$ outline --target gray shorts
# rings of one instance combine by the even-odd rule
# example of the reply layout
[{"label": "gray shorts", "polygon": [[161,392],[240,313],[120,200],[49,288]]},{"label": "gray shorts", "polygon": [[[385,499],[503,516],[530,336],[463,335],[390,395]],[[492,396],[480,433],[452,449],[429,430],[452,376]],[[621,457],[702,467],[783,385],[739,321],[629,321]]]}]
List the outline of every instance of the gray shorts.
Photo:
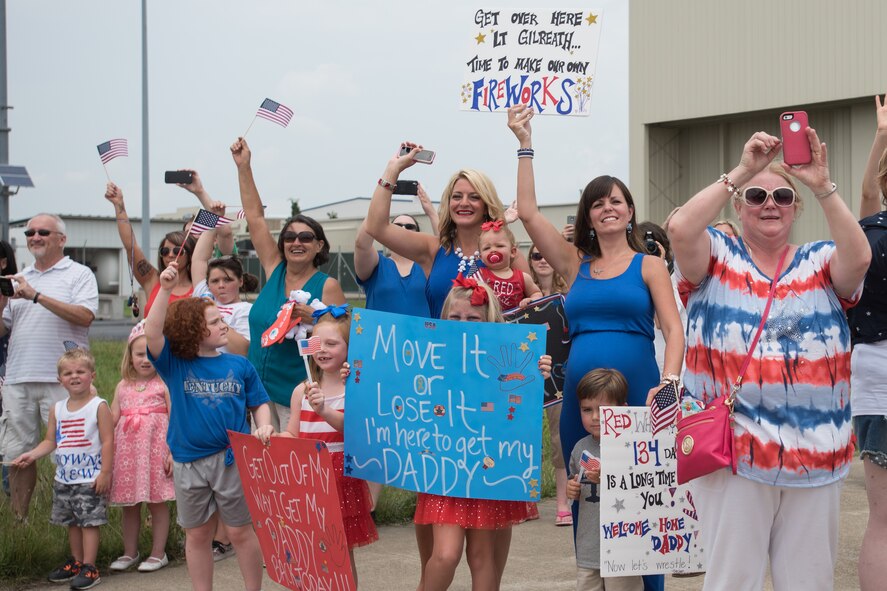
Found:
[{"label": "gray shorts", "polygon": [[63,526],[92,527],[97,527],[107,523],[107,497],[100,495],[95,492],[93,483],[75,484],[67,484],[53,481],[53,500],[50,519],[50,523]]},{"label": "gray shorts", "polygon": [[177,519],[180,526],[187,529],[196,528],[206,523],[217,510],[224,525],[238,527],[252,523],[236,465],[225,466],[226,452],[222,451],[214,455],[191,462],[173,463],[173,475],[176,495]]},{"label": "gray shorts", "polygon": [[33,383],[5,384],[3,388],[3,426],[0,430],[0,454],[10,460],[35,447],[42,439],[42,426],[47,425],[49,410],[56,402],[67,398],[67,391],[58,383],[31,382]]}]

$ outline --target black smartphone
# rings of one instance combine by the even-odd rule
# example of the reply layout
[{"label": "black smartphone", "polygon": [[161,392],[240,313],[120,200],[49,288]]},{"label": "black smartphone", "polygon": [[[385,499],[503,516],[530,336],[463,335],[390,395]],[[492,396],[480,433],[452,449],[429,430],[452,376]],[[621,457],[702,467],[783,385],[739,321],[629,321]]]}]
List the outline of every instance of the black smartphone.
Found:
[{"label": "black smartphone", "polygon": [[0,293],[4,296],[10,297],[14,295],[15,289],[13,284],[12,279],[5,277],[0,277]]},{"label": "black smartphone", "polygon": [[404,195],[412,195],[414,196],[418,194],[418,181],[412,180],[398,180],[393,194]]},{"label": "black smartphone", "polygon": [[182,170],[178,170],[174,171],[165,171],[165,183],[170,184],[190,184],[193,180],[193,172]]}]

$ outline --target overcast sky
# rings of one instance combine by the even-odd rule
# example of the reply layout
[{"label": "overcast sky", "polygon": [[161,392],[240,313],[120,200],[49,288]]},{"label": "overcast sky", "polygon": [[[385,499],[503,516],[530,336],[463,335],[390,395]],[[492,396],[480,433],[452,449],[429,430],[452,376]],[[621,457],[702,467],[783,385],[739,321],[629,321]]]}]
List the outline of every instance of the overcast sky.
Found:
[{"label": "overcast sky", "polygon": [[[152,0],[148,6],[151,215],[197,203],[186,191],[162,183],[165,169],[196,167],[214,198],[239,205],[236,172],[227,147],[245,130],[262,100],[267,96],[292,108],[297,113],[287,129],[258,119],[247,137],[253,149],[253,166],[260,192],[272,215],[287,215],[290,198],[298,198],[303,208],[358,196],[369,196],[388,159],[402,140],[413,139],[438,153],[433,166],[417,165],[407,174],[425,184],[435,201],[448,178],[460,167],[477,168],[489,174],[506,204],[515,192],[517,142],[507,128],[505,113],[467,113],[458,109],[459,89],[474,35],[473,16],[477,8],[526,7],[528,2],[502,2],[484,5],[462,0],[414,0],[297,2],[293,0]],[[112,215],[113,209],[103,198],[106,177],[94,146],[107,139],[128,138],[130,157],[114,160],[107,166],[113,180],[123,187],[129,212],[137,217],[141,206],[141,44],[139,0],[7,0],[7,53],[11,164],[26,165],[36,185],[11,198],[10,213],[13,221],[40,212]],[[597,0],[591,5],[570,1],[551,3],[551,7],[600,11],[601,38],[589,117],[537,117],[534,122],[538,195],[543,203],[576,202],[579,189],[595,176],[605,173],[628,179],[628,8],[624,0]]]}]

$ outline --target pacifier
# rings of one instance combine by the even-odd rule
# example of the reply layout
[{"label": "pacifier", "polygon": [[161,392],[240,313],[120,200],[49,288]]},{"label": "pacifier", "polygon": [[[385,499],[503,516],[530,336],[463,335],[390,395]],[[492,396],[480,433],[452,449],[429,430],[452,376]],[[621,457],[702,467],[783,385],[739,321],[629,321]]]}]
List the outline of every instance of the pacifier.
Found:
[{"label": "pacifier", "polygon": [[497,264],[503,261],[504,258],[502,254],[496,251],[492,251],[487,257],[490,264]]}]

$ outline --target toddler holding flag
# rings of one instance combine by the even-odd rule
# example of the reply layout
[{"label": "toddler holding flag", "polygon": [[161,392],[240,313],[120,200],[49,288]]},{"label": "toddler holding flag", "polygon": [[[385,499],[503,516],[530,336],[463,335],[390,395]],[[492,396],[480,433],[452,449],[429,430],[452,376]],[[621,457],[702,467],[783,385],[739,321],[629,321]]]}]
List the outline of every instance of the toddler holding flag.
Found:
[{"label": "toddler holding flag", "polygon": [[569,467],[570,474],[576,475],[567,482],[567,497],[578,503],[579,517],[575,534],[575,547],[577,563],[577,591],[605,590],[610,591],[640,591],[644,589],[643,577],[608,577],[604,580],[600,575],[600,500],[598,486],[600,482],[600,419],[599,410],[601,406],[627,406],[628,382],[618,370],[600,368],[588,372],[577,385],[581,422],[589,435],[578,441],[572,451]]}]

